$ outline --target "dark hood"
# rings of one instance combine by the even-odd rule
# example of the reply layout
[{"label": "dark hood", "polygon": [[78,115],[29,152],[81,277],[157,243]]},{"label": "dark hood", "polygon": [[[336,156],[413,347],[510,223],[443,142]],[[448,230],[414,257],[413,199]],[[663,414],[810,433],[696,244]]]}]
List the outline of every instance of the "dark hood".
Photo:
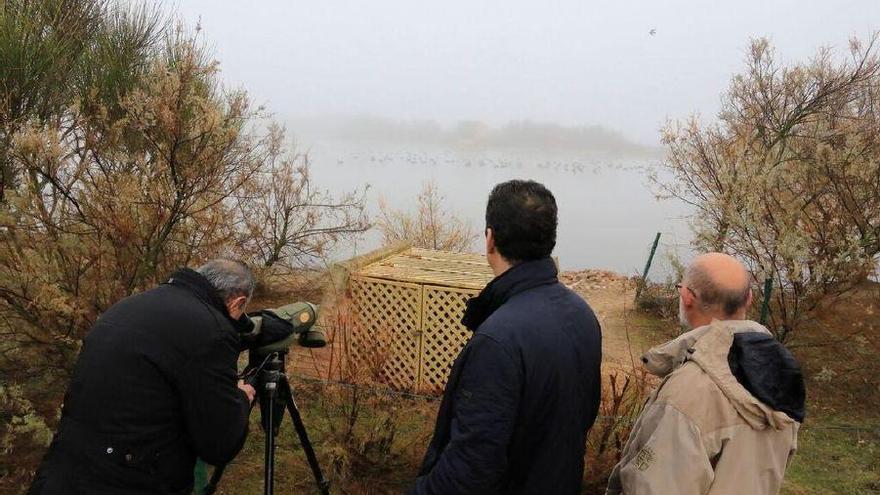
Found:
[{"label": "dark hood", "polygon": [[798,422],[803,422],[805,415],[805,388],[801,368],[791,353],[771,335],[756,332],[736,333],[728,355],[728,362],[732,373],[740,384],[755,397],[772,409],[783,412]]}]

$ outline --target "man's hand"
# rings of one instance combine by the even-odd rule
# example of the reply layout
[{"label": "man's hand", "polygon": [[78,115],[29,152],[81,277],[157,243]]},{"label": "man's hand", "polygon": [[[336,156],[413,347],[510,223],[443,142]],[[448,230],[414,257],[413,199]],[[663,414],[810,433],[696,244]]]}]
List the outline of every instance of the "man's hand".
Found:
[{"label": "man's hand", "polygon": [[237,385],[239,389],[243,391],[247,395],[249,402],[253,403],[256,393],[255,389],[250,385],[245,383],[244,380],[239,380]]}]

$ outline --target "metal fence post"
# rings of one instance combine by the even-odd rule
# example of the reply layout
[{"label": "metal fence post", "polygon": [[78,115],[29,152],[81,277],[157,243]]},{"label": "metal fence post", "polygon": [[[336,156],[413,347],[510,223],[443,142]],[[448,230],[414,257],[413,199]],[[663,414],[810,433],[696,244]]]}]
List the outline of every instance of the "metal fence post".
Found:
[{"label": "metal fence post", "polygon": [[766,324],[767,316],[768,318],[770,298],[772,291],[773,283],[773,279],[769,277],[765,279],[763,294],[763,300],[760,315],[760,322],[762,325]]},{"label": "metal fence post", "polygon": [[652,246],[650,253],[643,271],[641,279],[641,283],[637,286],[635,298],[638,299],[640,295],[641,291],[647,282],[647,276],[650,268],[652,264],[661,235],[661,233],[657,232],[654,240]]}]

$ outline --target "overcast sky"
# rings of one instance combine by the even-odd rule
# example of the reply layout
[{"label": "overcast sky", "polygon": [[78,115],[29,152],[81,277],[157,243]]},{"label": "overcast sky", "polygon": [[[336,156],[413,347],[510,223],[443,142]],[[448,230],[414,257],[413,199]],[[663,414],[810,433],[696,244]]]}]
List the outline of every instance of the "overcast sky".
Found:
[{"label": "overcast sky", "polygon": [[526,119],[574,125],[603,124],[646,144],[658,143],[657,131],[667,117],[680,118],[696,111],[711,118],[732,74],[741,69],[749,37],[768,36],[785,60],[806,59],[822,45],[846,49],[849,36],[866,37],[880,26],[880,0],[747,0],[533,1],[492,0],[397,1],[177,0],[164,4],[192,26],[201,18],[202,35],[222,65],[224,81],[246,88],[257,102],[265,105],[280,119],[325,114],[364,114],[401,119],[435,119],[445,123],[474,118],[495,124]]}]

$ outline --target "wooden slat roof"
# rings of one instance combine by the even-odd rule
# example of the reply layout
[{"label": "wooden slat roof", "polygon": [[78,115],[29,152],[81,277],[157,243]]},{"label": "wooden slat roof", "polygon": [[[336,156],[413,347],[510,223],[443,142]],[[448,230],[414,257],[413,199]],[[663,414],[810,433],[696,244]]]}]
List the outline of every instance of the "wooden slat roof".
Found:
[{"label": "wooden slat roof", "polygon": [[355,275],[404,282],[481,290],[494,276],[491,269],[483,255],[445,252],[415,248],[411,248],[370,264],[357,271]]}]

